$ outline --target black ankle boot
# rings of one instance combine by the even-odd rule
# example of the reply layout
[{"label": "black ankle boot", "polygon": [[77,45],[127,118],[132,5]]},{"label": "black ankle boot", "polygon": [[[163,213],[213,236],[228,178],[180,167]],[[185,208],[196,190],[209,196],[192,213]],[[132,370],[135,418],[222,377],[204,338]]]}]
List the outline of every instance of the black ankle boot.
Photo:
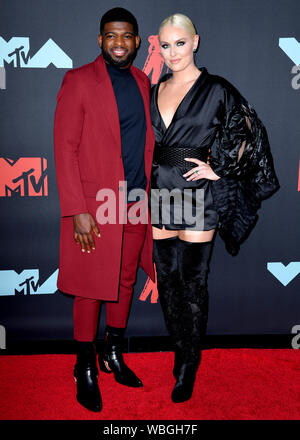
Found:
[{"label": "black ankle boot", "polygon": [[102,403],[100,391],[98,385],[98,370],[96,364],[96,350],[94,344],[91,342],[81,342],[77,341],[77,361],[74,368],[74,376],[77,387],[77,394],[76,396],[79,403],[86,408],[92,411],[97,412],[101,411],[102,407]]},{"label": "black ankle boot", "polygon": [[119,383],[126,386],[133,387],[142,387],[143,385],[141,381],[129,367],[125,364],[122,353],[122,346],[123,336],[126,329],[107,326],[106,325],[104,348],[103,354],[99,354],[98,358],[100,370],[106,373],[114,373],[115,380]]}]

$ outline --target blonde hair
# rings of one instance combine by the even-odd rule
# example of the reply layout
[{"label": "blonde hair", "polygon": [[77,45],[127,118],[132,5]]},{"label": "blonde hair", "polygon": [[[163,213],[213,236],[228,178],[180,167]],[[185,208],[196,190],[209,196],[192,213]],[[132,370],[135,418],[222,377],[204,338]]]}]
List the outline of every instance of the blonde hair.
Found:
[{"label": "blonde hair", "polygon": [[162,28],[167,25],[171,25],[180,27],[187,31],[193,38],[196,34],[196,30],[194,25],[190,19],[190,18],[183,14],[179,13],[176,13],[171,15],[161,22],[159,29],[159,33],[160,33]]}]

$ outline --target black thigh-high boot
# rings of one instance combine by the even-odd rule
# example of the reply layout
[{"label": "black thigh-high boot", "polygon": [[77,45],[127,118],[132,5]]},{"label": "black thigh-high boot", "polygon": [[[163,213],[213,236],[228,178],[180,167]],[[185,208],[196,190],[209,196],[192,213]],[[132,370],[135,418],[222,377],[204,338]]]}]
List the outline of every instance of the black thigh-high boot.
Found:
[{"label": "black thigh-high boot", "polygon": [[97,412],[101,411],[102,403],[100,391],[98,385],[98,370],[96,364],[96,349],[93,342],[86,342],[76,341],[77,347],[77,360],[74,369],[74,375],[77,388],[77,401],[86,408],[92,411]]},{"label": "black thigh-high boot", "polygon": [[164,239],[153,239],[153,254],[157,275],[157,285],[159,296],[161,306],[166,326],[170,336],[174,350],[175,356],[175,364],[173,374],[175,373],[181,349],[181,329],[178,323],[179,316],[181,312],[181,303],[179,285],[179,277],[177,255],[178,236]]},{"label": "black thigh-high boot", "polygon": [[179,348],[179,352],[175,366],[175,375],[177,381],[172,392],[172,400],[177,403],[188,400],[192,395],[196,374],[201,358],[201,353],[203,338],[206,332],[208,316],[208,301],[207,278],[209,270],[209,261],[211,254],[212,242],[204,242],[194,243],[185,241],[178,239],[178,267],[180,279],[180,304],[181,312],[178,318],[178,326],[181,331],[177,344]]}]

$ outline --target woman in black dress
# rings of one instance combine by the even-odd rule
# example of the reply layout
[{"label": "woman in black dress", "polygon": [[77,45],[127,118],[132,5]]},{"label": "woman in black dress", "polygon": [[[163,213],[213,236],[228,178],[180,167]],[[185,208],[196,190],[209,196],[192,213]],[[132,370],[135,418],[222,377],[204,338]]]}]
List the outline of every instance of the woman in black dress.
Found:
[{"label": "woman in black dress", "polygon": [[214,235],[217,229],[225,242],[226,249],[233,255],[237,254],[240,244],[247,236],[257,220],[257,214],[261,201],[273,194],[279,187],[265,128],[252,108],[232,84],[222,77],[210,74],[205,67],[197,68],[193,56],[199,44],[199,38],[190,19],[182,14],[174,14],[162,22],[159,31],[161,53],[166,64],[172,71],[161,78],[151,91],[151,116],[156,142],[151,181],[151,213],[154,243],[154,260],[156,268],[158,292],[166,324],[174,345],[175,359],[173,373],[177,381],[171,395],[174,402],[183,402],[191,397],[197,370],[200,362],[203,337],[206,331],[208,315],[208,302],[207,279]]}]

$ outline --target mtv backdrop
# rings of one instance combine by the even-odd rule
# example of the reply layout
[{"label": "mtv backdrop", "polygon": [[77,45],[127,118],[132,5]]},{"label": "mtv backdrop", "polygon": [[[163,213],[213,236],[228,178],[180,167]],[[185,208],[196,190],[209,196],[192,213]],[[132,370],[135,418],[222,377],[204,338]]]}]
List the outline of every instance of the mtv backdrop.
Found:
[{"label": "mtv backdrop", "polygon": [[[66,70],[88,63],[98,56],[97,34],[101,15],[112,7],[122,6],[132,11],[138,19],[142,41],[135,63],[154,83],[167,71],[159,52],[157,33],[159,23],[170,14],[180,11],[192,18],[201,37],[197,60],[198,66],[225,77],[237,87],[255,109],[267,128],[281,190],[264,203],[256,227],[235,258],[228,254],[220,237],[216,239],[209,278],[210,308],[208,334],[289,334],[300,322],[300,261],[299,248],[300,164],[299,160],[300,32],[299,26],[300,4],[298,0],[217,0],[185,1],[175,0],[129,1],[31,0],[9,0],[1,3],[0,68],[1,132],[0,187],[1,215],[0,324],[7,341],[42,339],[73,339],[72,297],[57,291],[60,211],[56,182],[53,148],[53,123],[57,94]],[[131,336],[166,335],[156,288],[139,269],[127,334]],[[105,322],[103,310],[99,332],[101,338]]]}]

